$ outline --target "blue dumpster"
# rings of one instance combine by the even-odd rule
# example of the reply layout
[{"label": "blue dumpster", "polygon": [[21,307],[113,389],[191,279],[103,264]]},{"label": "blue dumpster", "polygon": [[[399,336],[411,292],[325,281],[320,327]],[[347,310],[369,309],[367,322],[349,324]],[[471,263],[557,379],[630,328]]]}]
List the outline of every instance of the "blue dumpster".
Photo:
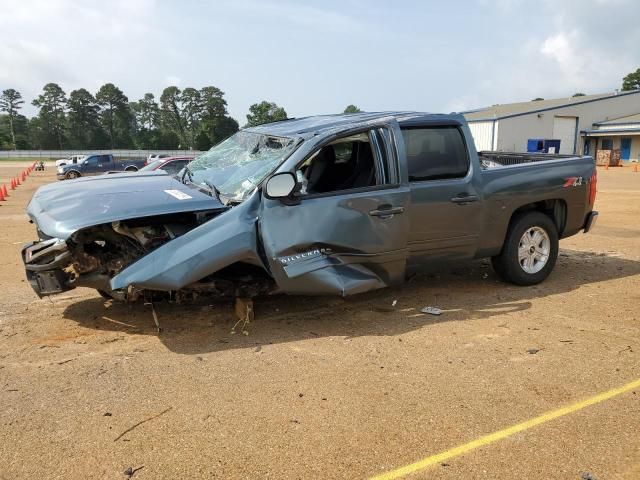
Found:
[{"label": "blue dumpster", "polygon": [[557,154],[560,150],[560,140],[556,139],[549,139],[533,138],[527,140],[527,152],[550,153],[550,151]]}]

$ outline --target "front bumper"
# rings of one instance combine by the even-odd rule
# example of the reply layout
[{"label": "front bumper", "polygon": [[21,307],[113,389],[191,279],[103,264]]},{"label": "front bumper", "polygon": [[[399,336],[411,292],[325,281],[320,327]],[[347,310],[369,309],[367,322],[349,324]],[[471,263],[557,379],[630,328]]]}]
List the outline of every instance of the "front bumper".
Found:
[{"label": "front bumper", "polygon": [[63,269],[71,263],[71,255],[64,240],[53,239],[43,241],[30,243],[23,246],[22,251],[22,258],[25,266],[27,279],[31,286],[39,297],[60,293],[75,288],[71,283],[71,276]]},{"label": "front bumper", "polygon": [[599,213],[596,211],[591,211],[587,216],[585,221],[584,228],[584,233],[588,233],[595,225],[597,221]]},{"label": "front bumper", "polygon": [[64,180],[65,178],[65,173],[57,173],[56,176],[58,180]]}]

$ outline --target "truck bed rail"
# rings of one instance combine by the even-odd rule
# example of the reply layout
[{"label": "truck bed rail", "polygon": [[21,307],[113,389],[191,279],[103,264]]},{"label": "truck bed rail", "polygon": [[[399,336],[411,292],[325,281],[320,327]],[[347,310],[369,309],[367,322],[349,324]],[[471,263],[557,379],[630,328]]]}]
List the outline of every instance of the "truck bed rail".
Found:
[{"label": "truck bed rail", "polygon": [[[481,163],[485,164],[487,169],[498,166],[504,166],[524,164],[554,160],[576,158],[575,155],[558,154],[536,153],[501,152],[490,151],[482,151],[478,153]],[[491,163],[499,164],[497,165],[491,165]]]}]

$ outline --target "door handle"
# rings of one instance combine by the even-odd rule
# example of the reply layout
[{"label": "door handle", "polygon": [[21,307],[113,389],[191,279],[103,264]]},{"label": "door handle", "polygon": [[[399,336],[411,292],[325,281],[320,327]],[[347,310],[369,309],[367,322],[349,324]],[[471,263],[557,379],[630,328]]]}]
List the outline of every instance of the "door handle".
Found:
[{"label": "door handle", "polygon": [[385,207],[387,208],[382,208],[370,211],[369,215],[373,216],[382,217],[388,217],[396,214],[400,214],[404,212],[404,207],[398,207],[384,206],[384,205],[380,207]]},{"label": "door handle", "polygon": [[464,204],[468,203],[477,202],[479,199],[479,197],[475,195],[458,195],[458,196],[451,198],[450,201],[456,204]]}]

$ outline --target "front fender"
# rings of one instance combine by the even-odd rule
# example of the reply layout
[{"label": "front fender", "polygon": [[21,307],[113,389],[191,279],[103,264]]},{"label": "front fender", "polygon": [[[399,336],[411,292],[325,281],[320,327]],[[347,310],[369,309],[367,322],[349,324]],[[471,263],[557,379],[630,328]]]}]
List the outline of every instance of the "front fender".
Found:
[{"label": "front fender", "polygon": [[250,199],[162,246],[130,265],[113,278],[110,283],[112,289],[116,290],[131,286],[146,289],[167,291],[180,289],[236,262],[245,261],[262,264],[258,252],[257,225],[257,206],[260,200],[260,195],[253,195]]}]

